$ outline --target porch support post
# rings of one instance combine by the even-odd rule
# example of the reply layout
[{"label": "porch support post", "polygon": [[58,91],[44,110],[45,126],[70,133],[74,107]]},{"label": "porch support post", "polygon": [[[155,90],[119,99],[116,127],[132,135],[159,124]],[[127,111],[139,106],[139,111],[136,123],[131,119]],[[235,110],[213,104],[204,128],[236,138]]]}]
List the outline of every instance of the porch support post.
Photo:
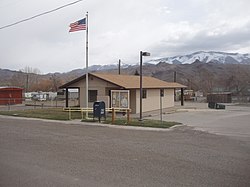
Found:
[{"label": "porch support post", "polygon": [[184,106],[184,88],[181,88],[181,106]]},{"label": "porch support post", "polygon": [[69,99],[68,94],[68,88],[66,88],[66,107],[70,106],[69,105],[68,100]]}]

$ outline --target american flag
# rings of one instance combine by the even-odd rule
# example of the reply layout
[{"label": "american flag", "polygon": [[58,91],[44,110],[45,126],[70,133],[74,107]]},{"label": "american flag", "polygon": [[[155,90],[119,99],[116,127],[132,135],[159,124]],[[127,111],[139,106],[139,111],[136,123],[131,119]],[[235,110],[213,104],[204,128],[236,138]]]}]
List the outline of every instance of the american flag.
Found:
[{"label": "american flag", "polygon": [[72,23],[68,26],[70,26],[70,28],[69,32],[73,32],[82,30],[86,30],[87,27],[86,22],[86,18],[82,19],[73,23]]}]

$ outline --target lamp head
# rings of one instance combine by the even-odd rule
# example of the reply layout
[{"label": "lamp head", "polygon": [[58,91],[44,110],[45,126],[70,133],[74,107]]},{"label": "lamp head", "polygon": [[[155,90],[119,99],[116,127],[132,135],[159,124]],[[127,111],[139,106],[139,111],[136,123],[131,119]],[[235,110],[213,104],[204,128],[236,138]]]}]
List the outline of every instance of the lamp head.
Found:
[{"label": "lamp head", "polygon": [[148,52],[142,52],[142,56],[150,56],[150,53]]}]

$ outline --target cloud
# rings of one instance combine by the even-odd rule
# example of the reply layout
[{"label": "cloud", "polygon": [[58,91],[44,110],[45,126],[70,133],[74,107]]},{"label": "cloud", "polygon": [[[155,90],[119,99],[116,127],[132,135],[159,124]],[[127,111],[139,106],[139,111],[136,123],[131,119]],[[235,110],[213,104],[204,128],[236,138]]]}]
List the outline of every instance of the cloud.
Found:
[{"label": "cloud", "polygon": [[[87,0],[78,4],[44,16],[8,29],[0,30],[1,38],[0,48],[1,52],[0,60],[1,68],[18,69],[28,66],[40,69],[43,73],[60,71],[63,72],[78,68],[85,68],[85,31],[73,33],[68,33],[69,24],[85,16],[85,12],[89,11],[89,65],[117,63],[118,59],[122,59],[123,63],[137,63],[139,60],[139,51],[143,50],[151,52],[151,58],[164,57],[192,52],[200,50],[213,50],[233,52],[249,52],[250,34],[249,36],[250,24],[250,16],[248,12],[250,5],[250,1],[246,0],[240,0],[236,1],[232,0],[178,0],[174,1],[166,0],[137,0],[139,1],[129,0],[125,1],[119,0],[111,0],[107,1],[95,0]],[[0,3],[0,26],[61,6],[70,2],[70,0],[50,1],[46,0],[39,2],[35,2],[30,0],[22,1],[15,0],[11,1],[3,0]],[[15,11],[15,15],[9,13]]]},{"label": "cloud", "polygon": [[[193,52],[201,50],[211,50],[226,51],[230,52],[235,51],[239,52],[242,48],[242,53],[247,52],[244,48],[250,44],[249,32],[250,30],[250,25],[249,23],[243,26],[244,29],[240,28],[225,29],[219,28],[216,30],[212,30],[208,28],[197,28],[196,32],[187,32],[189,31],[183,33],[176,31],[176,37],[171,38],[167,40],[163,40],[152,47],[154,52],[158,56],[170,55],[183,54]],[[195,31],[195,29],[192,30]]]}]

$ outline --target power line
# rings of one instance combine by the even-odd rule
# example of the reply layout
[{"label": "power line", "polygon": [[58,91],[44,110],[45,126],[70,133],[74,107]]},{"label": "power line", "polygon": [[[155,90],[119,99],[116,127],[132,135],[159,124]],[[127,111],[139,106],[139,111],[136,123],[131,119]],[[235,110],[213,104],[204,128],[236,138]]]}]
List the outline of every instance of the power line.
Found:
[{"label": "power line", "polygon": [[0,27],[0,30],[3,29],[14,26],[15,25],[20,24],[20,23],[28,21],[41,16],[54,12],[61,9],[72,5],[80,2],[84,0],[78,0],[73,2],[72,2],[68,4],[64,5],[54,9],[44,12],[28,18],[21,20],[11,24],[6,25],[2,27]]}]

